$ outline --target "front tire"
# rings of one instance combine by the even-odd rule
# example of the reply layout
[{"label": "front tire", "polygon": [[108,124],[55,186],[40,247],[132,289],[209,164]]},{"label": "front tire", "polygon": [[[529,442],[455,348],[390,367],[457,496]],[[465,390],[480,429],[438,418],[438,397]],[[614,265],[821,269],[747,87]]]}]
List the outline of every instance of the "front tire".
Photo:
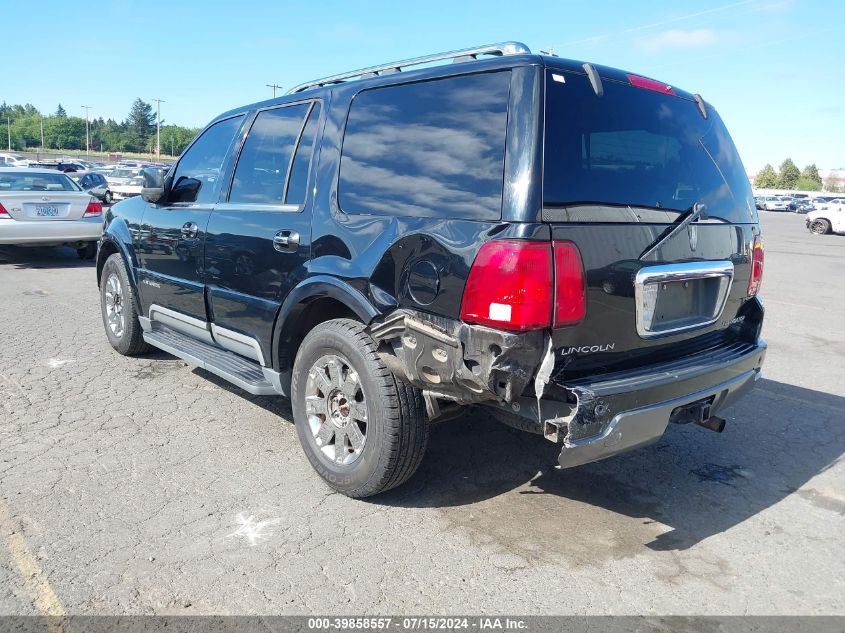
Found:
[{"label": "front tire", "polygon": [[136,356],[150,351],[151,347],[144,341],[136,307],[137,303],[122,257],[119,253],[114,253],[106,260],[101,274],[100,285],[101,312],[108,340],[112,347],[121,354],[127,356]]},{"label": "front tire", "polygon": [[418,468],[427,447],[428,425],[421,391],[396,378],[378,356],[375,343],[361,323],[348,319],[337,319],[318,324],[303,340],[294,362],[291,391],[293,413],[298,437],[312,466],[330,487],[350,497],[363,499],[403,484]]},{"label": "front tire", "polygon": [[103,202],[107,205],[111,205],[113,201],[113,196],[111,192],[110,191],[106,191]]},{"label": "front tire", "polygon": [[816,219],[811,222],[810,227],[810,231],[815,234],[820,235],[824,235],[830,233],[831,225],[829,221],[825,219]]}]

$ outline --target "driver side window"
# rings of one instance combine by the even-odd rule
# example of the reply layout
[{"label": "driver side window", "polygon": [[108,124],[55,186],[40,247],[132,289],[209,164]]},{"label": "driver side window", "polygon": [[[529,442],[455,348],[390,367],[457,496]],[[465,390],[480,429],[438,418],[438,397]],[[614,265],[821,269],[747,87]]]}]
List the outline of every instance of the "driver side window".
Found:
[{"label": "driver side window", "polygon": [[243,120],[243,116],[239,115],[219,122],[206,129],[180,160],[175,172],[168,202],[208,204],[214,202],[219,191],[221,173],[226,155]]}]

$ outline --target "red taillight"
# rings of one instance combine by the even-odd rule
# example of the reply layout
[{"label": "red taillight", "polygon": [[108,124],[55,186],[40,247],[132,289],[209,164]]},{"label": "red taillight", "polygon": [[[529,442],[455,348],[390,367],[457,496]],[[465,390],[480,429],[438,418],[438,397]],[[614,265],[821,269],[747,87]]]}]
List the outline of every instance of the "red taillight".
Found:
[{"label": "red taillight", "polygon": [[570,325],[583,319],[586,310],[584,274],[580,254],[574,243],[566,241],[552,243],[504,240],[489,242],[482,246],[471,268],[462,303],[461,318],[465,321],[502,329],[523,331]]},{"label": "red taillight", "polygon": [[4,208],[2,204],[0,204],[0,218],[8,218],[10,219],[11,217],[7,210]]},{"label": "red taillight", "polygon": [[577,247],[574,243],[566,241],[557,241],[553,243],[555,277],[555,308],[554,327],[560,327],[574,324],[579,322],[584,318],[586,311],[585,284],[582,261]]},{"label": "red taillight", "polygon": [[98,216],[102,215],[102,203],[92,200],[88,205],[83,216],[84,217],[89,217]]},{"label": "red taillight", "polygon": [[636,87],[650,90],[674,96],[676,96],[675,90],[671,86],[653,79],[630,74],[627,75],[627,77],[631,85]]},{"label": "red taillight", "polygon": [[549,327],[552,309],[552,269],[551,246],[548,242],[533,242],[503,240],[488,242],[482,246],[471,268],[462,303],[461,318],[465,321],[508,330],[529,330]]},{"label": "red taillight", "polygon": [[762,282],[764,262],[764,253],[761,239],[759,235],[755,235],[751,255],[751,274],[748,287],[748,295],[753,296],[758,293]]}]

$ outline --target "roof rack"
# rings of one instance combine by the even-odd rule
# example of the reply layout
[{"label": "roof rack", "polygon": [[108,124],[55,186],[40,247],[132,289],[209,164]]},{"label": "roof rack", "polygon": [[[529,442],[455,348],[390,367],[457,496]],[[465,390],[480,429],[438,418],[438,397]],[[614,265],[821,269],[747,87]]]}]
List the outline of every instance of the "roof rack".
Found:
[{"label": "roof rack", "polygon": [[292,94],[316,87],[339,83],[354,78],[362,79],[399,72],[408,67],[439,61],[448,60],[455,62],[463,62],[475,60],[480,55],[503,56],[521,54],[531,54],[530,49],[524,44],[512,41],[433,54],[347,72],[310,81],[296,86],[288,91],[287,94]]}]

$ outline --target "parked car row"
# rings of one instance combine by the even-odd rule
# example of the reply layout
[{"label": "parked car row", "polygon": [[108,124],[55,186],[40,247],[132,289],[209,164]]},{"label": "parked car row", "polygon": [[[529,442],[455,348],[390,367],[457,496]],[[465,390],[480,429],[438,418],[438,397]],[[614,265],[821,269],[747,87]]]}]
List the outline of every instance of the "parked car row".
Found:
[{"label": "parked car row", "polygon": [[828,204],[838,199],[827,196],[816,196],[818,197],[779,195],[781,196],[769,195],[759,195],[755,197],[755,203],[758,210],[777,211],[787,211],[804,214],[817,209],[825,209]]},{"label": "parked car row", "polygon": [[30,162],[30,161],[21,155],[6,153],[0,153],[0,167],[28,167]]}]

